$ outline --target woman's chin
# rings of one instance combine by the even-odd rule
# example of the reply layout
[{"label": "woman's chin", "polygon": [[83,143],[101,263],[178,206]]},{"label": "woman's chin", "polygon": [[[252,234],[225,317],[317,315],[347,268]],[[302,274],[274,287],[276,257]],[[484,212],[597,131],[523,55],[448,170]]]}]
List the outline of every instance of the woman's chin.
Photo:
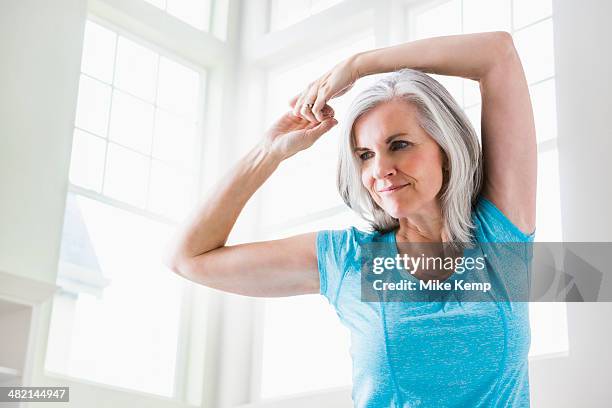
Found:
[{"label": "woman's chin", "polygon": [[395,203],[387,203],[383,208],[387,214],[388,214],[392,217],[397,219],[406,217],[410,214],[414,214],[414,208],[410,205]]}]

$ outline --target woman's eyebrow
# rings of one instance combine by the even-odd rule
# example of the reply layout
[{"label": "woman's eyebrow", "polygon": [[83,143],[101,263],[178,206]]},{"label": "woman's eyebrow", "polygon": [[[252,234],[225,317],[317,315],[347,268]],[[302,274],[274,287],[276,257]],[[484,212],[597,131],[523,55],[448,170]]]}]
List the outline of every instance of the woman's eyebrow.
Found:
[{"label": "woman's eyebrow", "polygon": [[[401,133],[397,133],[390,136],[385,139],[385,143],[387,144],[391,142],[394,139],[401,136],[407,136],[408,134],[403,132]],[[360,151],[369,150],[369,148],[363,147],[356,147],[352,150],[354,150],[354,152]]]}]

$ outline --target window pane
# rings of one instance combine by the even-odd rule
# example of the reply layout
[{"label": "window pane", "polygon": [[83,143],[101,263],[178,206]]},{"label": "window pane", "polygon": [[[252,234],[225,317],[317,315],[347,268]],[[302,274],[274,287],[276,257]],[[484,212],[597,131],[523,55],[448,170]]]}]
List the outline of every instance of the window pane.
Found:
[{"label": "window pane", "polygon": [[290,1],[284,0],[271,0],[270,10],[271,9],[270,31],[273,31],[282,29],[292,25],[306,18],[310,15],[310,0],[294,0]]},{"label": "window pane", "polygon": [[[349,332],[340,323],[333,310],[322,297],[309,295],[288,298],[266,299],[264,315],[264,332],[262,366],[262,397],[266,398],[295,393],[340,386],[350,385],[351,380],[350,337]],[[269,235],[265,239],[276,239],[326,229],[341,229],[355,226],[368,231],[368,224],[349,209],[338,214],[320,219]],[[325,373],[321,374],[322,363],[325,367]],[[318,373],[316,379],[311,376],[314,372]],[[308,345],[304,343],[307,338]]]},{"label": "window pane", "polygon": [[[336,160],[332,159],[315,161],[305,160],[305,156],[298,157],[299,153],[288,161],[282,163],[278,170],[266,182],[263,189],[265,203],[261,208],[261,220],[265,226],[281,224],[299,216],[304,216],[324,209],[341,205],[342,202],[336,188],[335,172]],[[313,180],[317,180],[315,188]]]},{"label": "window pane", "polygon": [[312,0],[311,3],[311,9],[310,11],[311,15],[321,12],[333,6],[342,2],[344,0]]},{"label": "window pane", "polygon": [[557,138],[557,124],[555,80],[554,78],[530,87],[531,100],[534,112],[537,140],[541,142],[552,139]]},{"label": "window pane", "polygon": [[194,194],[194,175],[171,167],[157,160],[153,160],[151,171],[149,205],[150,209],[155,212],[174,219],[179,219],[187,215],[188,206],[193,202]]},{"label": "window pane", "polygon": [[70,177],[70,182],[76,185],[99,192],[101,189],[104,167],[106,143],[103,139],[77,129],[75,129],[73,139],[73,144],[71,156]]},{"label": "window pane", "polygon": [[153,102],[155,98],[155,90],[157,71],[158,55],[150,50],[134,42],[121,36],[118,41],[117,59],[115,77],[115,86],[131,94],[144,99],[149,102]]},{"label": "window pane", "polygon": [[479,137],[481,136],[481,105],[479,104],[466,109],[465,108],[465,112]]},{"label": "window pane", "polygon": [[116,34],[113,32],[91,21],[86,21],[81,67],[81,71],[101,80],[111,85],[113,79],[114,59],[116,40]]},{"label": "window pane", "polygon": [[451,76],[438,75],[434,74],[428,74],[433,78],[445,87],[453,97],[458,104],[462,107],[463,101],[463,79],[459,77]]},{"label": "window pane", "polygon": [[110,104],[111,87],[84,75],[81,75],[79,86],[79,92],[75,124],[78,127],[103,137],[106,137]]},{"label": "window pane", "polygon": [[536,21],[552,15],[552,0],[513,0],[514,24],[515,30]]},{"label": "window pane", "polygon": [[321,295],[306,295],[288,298],[266,299],[264,315],[263,363],[262,370],[261,398],[267,398],[351,384],[350,336],[347,329],[341,325],[334,311]]},{"label": "window pane", "polygon": [[343,0],[271,0],[270,5],[271,18],[270,19],[270,31],[280,30],[295,24],[311,16],[326,10],[333,6],[342,2]]},{"label": "window pane", "polygon": [[108,195],[118,200],[140,207],[144,207],[146,201],[149,167],[150,159],[142,155],[111,143],[110,142],[108,150],[104,188],[104,194]]},{"label": "window pane", "polygon": [[84,197],[69,195],[62,239],[62,248],[57,283],[63,289],[55,298],[51,321],[46,366],[48,370],[97,382],[170,397],[173,393],[181,300],[181,280],[164,267],[159,257],[165,241],[171,232],[167,226]]},{"label": "window pane", "polygon": [[157,99],[158,105],[171,111],[185,116],[187,120],[195,121],[198,107],[198,100],[200,79],[197,72],[161,56],[159,71],[159,85]]},{"label": "window pane", "polygon": [[463,0],[463,33],[470,33],[501,30],[506,31],[511,31],[511,9],[510,0]]},{"label": "window pane", "polygon": [[110,139],[118,143],[139,151],[145,154],[150,154],[151,149],[153,126],[153,105],[144,102],[138,99],[119,91],[114,91],[111,118],[111,123],[109,135]]},{"label": "window pane", "polygon": [[481,96],[479,82],[473,80],[463,79],[463,102],[464,106],[471,106],[476,104],[481,103]]},{"label": "window pane", "polygon": [[167,7],[166,11],[170,14],[200,30],[209,30],[209,26],[211,2],[210,0],[167,0]]},{"label": "window pane", "polygon": [[567,304],[563,302],[532,302],[529,306],[531,329],[531,346],[529,352],[530,357],[540,356],[554,353],[565,352],[569,350],[568,330],[567,319]]},{"label": "window pane", "polygon": [[291,227],[272,231],[264,236],[264,239],[278,239],[310,232],[314,232],[322,230],[345,229],[353,226],[364,231],[369,231],[371,228],[368,222],[363,219],[353,211],[345,207],[340,213],[322,218],[320,218],[310,222],[304,223]]},{"label": "window pane", "polygon": [[528,82],[531,83],[547,78],[554,75],[554,57],[553,28],[552,19],[549,19],[535,25],[514,33],[513,37],[525,71]]},{"label": "window pane", "polygon": [[157,109],[155,116],[155,132],[153,148],[153,156],[169,163],[177,167],[184,167],[190,170],[195,170],[195,164],[200,155],[197,147],[195,135],[195,124],[187,121],[184,119],[161,109]]},{"label": "window pane", "polygon": [[458,0],[452,0],[428,9],[421,11],[417,11],[414,16],[413,40],[437,36],[461,34],[461,2]]},{"label": "window pane", "polygon": [[165,10],[166,6],[166,0],[145,0],[145,2],[149,3],[163,10]]},{"label": "window pane", "polygon": [[538,154],[538,179],[537,186],[536,241],[545,242],[557,242],[562,240],[561,219],[561,214],[559,178],[558,154],[557,150],[550,151]]}]

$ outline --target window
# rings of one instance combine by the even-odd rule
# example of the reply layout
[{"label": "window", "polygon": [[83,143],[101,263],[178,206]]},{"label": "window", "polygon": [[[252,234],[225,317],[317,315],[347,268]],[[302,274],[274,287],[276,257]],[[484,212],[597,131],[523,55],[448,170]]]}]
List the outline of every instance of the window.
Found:
[{"label": "window", "polygon": [[227,33],[227,25],[226,25],[229,2],[229,0],[143,0],[164,11],[170,15],[178,19],[199,30],[210,32],[220,39],[225,41]]},{"label": "window", "polygon": [[142,45],[89,20],[86,27],[70,177],[71,184],[121,202],[175,220],[185,213],[187,206],[193,199],[198,172],[199,146],[196,137],[199,113],[198,100],[205,77],[203,72],[198,72],[157,53]]},{"label": "window", "polygon": [[319,13],[343,1],[344,0],[293,0],[289,1],[285,0],[270,0],[270,31],[276,31],[288,27],[301,21],[312,15]]},{"label": "window", "polygon": [[161,254],[173,226],[193,204],[198,185],[201,147],[198,135],[202,118],[205,71],[195,68],[100,23],[88,20],[86,24],[70,172],[70,183],[66,206],[57,283],[62,289],[55,297],[45,366],[47,371],[127,389],[176,398],[184,387],[178,380],[186,363],[178,345],[188,323],[182,311],[183,303],[189,300],[190,285],[167,270],[161,263]]},{"label": "window", "polygon": [[55,297],[47,355],[46,370],[119,387],[172,397],[174,392],[174,384],[183,282],[164,268],[156,255],[161,253],[163,243],[169,232],[170,226],[71,192],[67,201],[58,283],[63,290]]},{"label": "window", "polygon": [[[426,3],[418,8],[408,8],[406,12],[407,34],[413,40],[432,36],[487,31],[502,30],[511,32],[527,77],[534,113],[538,145],[537,242],[561,242],[561,216],[556,121],[556,106],[552,8],[551,0],[526,1],[522,0],[451,0],[446,2]],[[532,346],[530,352],[531,357],[566,352],[568,348],[566,303],[532,303],[530,307],[532,330]],[[446,87],[465,110],[476,130],[480,134],[480,94],[477,82],[459,78],[433,75]]]}]

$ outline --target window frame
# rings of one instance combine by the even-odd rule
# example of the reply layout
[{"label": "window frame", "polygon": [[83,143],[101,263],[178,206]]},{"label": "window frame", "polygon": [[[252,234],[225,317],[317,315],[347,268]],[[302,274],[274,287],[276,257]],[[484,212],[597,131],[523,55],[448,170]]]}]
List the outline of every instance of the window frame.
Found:
[{"label": "window frame", "polygon": [[[208,103],[212,96],[219,97],[223,89],[235,81],[235,72],[224,72],[234,59],[232,49],[235,45],[235,32],[238,26],[236,9],[241,0],[228,0],[227,40],[223,41],[213,35],[214,25],[215,2],[225,0],[213,0],[210,13],[211,25],[209,32],[199,30],[142,0],[89,0],[87,4],[85,18],[116,33],[117,39],[122,36],[141,45],[166,58],[196,71],[200,76],[200,88],[196,119],[196,148],[198,152],[195,173],[195,198],[199,197],[204,189],[213,183],[219,168],[220,135],[225,127],[220,118],[222,111],[213,103]],[[71,387],[73,395],[93,406],[95,401],[101,404],[111,401],[119,406],[148,406],[170,408],[214,405],[215,394],[209,391],[215,387],[217,364],[216,351],[222,346],[217,337],[221,313],[219,295],[184,281],[181,302],[181,319],[179,323],[178,342],[173,396],[169,398],[132,389],[92,381],[47,370],[44,363],[49,330],[36,340],[38,349],[42,351],[41,368],[42,381],[50,385]],[[89,189],[68,182],[67,194],[73,193],[166,225],[178,225],[177,221],[143,208],[126,203]],[[189,356],[194,341],[205,341],[203,361],[193,362]],[[188,381],[189,373],[199,365],[202,372],[201,382],[195,383]],[[188,404],[189,394],[201,395],[200,401],[195,405]],[[43,325],[48,326],[51,318],[50,301]],[[94,135],[109,145],[108,130],[106,136]],[[194,312],[194,307],[205,308],[206,314]],[[77,80],[84,74],[79,68]],[[113,92],[116,88],[114,84],[108,84]],[[71,132],[80,129],[73,124]],[[223,103],[228,103],[223,96]]]}]

